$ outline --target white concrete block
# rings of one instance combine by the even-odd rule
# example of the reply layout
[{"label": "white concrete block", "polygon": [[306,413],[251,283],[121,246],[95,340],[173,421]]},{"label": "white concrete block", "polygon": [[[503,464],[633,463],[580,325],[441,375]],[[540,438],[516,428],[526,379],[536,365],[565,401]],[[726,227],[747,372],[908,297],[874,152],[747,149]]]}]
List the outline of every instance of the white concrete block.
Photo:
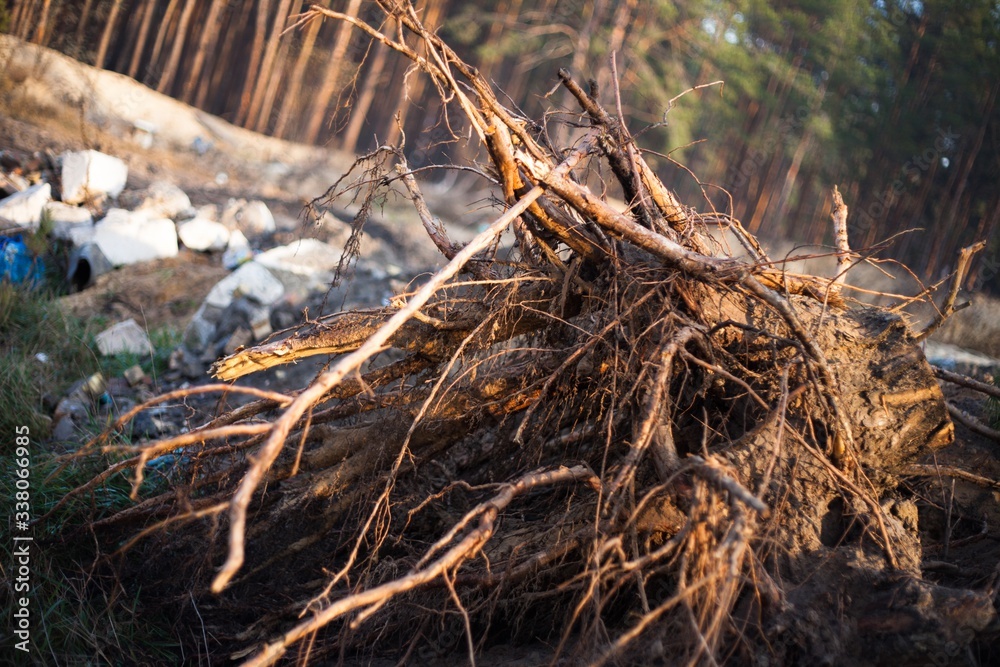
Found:
[{"label": "white concrete block", "polygon": [[177,233],[180,240],[186,247],[198,251],[217,251],[226,249],[230,239],[230,232],[224,225],[204,218],[197,217],[177,225]]},{"label": "white concrete block", "polygon": [[284,295],[284,289],[281,282],[276,278],[264,267],[254,262],[248,262],[215,285],[206,297],[205,304],[209,306],[221,309],[225,309],[232,301],[236,292],[260,305],[268,306],[278,301]]},{"label": "white concrete block", "polygon": [[258,200],[247,202],[240,200],[230,200],[222,216],[222,222],[232,229],[238,229],[247,235],[253,236],[273,233],[276,228],[274,217],[265,203]]},{"label": "white concrete block", "polygon": [[52,200],[50,183],[40,183],[27,189],[0,200],[0,217],[15,224],[36,229],[38,228],[45,205]]},{"label": "white concrete block", "polygon": [[81,204],[92,198],[106,195],[113,198],[118,196],[126,186],[128,171],[127,165],[120,159],[92,150],[64,153],[62,157],[62,201],[72,204]]},{"label": "white concrete block", "polygon": [[155,181],[145,191],[143,200],[136,210],[144,211],[151,217],[159,217],[177,219],[194,212],[191,202],[187,194],[177,186],[167,181]]},{"label": "white concrete block", "polygon": [[342,254],[341,250],[316,239],[301,239],[290,244],[273,248],[255,257],[254,261],[268,268],[283,284],[287,292],[295,293],[299,298],[304,297],[306,292],[327,287],[332,280]]},{"label": "white concrete block", "polygon": [[95,226],[94,235],[94,242],[113,265],[118,266],[176,256],[178,252],[178,242],[176,228],[170,219],[149,219],[144,214],[126,211],[122,209],[111,209],[106,217]]},{"label": "white concrete block", "polygon": [[57,239],[80,245],[74,240],[93,236],[93,217],[89,210],[82,207],[72,206],[59,202],[53,201],[46,204],[42,214],[49,220],[52,226],[50,234]]},{"label": "white concrete block", "polygon": [[107,356],[123,353],[144,354],[153,354],[153,347],[146,333],[133,318],[114,325],[96,335],[95,339],[98,349],[102,355]]}]

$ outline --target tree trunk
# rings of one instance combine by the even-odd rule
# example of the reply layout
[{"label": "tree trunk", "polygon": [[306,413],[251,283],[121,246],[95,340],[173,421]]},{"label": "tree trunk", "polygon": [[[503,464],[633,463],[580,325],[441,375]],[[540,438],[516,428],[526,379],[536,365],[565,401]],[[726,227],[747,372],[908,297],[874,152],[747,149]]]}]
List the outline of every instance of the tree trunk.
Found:
[{"label": "tree trunk", "polygon": [[93,3],[93,0],[86,0],[82,9],[75,35],[75,42],[78,48],[82,51],[84,41],[85,31],[90,15]]},{"label": "tree trunk", "polygon": [[197,3],[196,0],[186,0],[169,58],[157,88],[158,92],[168,94],[173,83],[183,50],[190,21]]},{"label": "tree trunk", "polygon": [[952,198],[951,206],[944,218],[945,224],[944,229],[953,229],[956,217],[957,208],[967,185],[975,161],[980,152],[987,128],[990,123],[998,92],[1000,88],[1000,83],[994,83],[986,101],[981,124],[970,148],[966,153],[962,162],[956,190]]},{"label": "tree trunk", "polygon": [[35,24],[35,13],[38,9],[38,4],[39,0],[25,0],[24,9],[18,19],[17,30],[13,33],[27,42],[31,34],[31,29]]},{"label": "tree trunk", "polygon": [[44,0],[41,12],[35,35],[34,42],[40,45],[44,45],[43,42],[46,31],[52,0]]},{"label": "tree trunk", "polygon": [[145,7],[149,0],[137,0],[137,2],[127,9],[122,23],[115,38],[118,47],[115,53],[116,58],[105,60],[105,69],[126,73],[131,62],[138,39],[138,34],[141,28],[142,19],[145,12]]},{"label": "tree trunk", "polygon": [[[626,0],[618,5],[616,10],[611,34],[608,45],[608,52],[616,54],[616,65],[621,73],[623,65],[622,48],[625,42],[625,36],[629,26],[633,24],[634,13],[636,8],[637,0]],[[600,67],[597,78],[600,90],[609,100],[613,100],[610,63],[606,62]]]},{"label": "tree trunk", "polygon": [[122,0],[114,0],[102,36],[96,57],[95,58],[94,66],[98,68],[103,68],[112,36],[114,32],[115,24],[122,5]]},{"label": "tree trunk", "polygon": [[204,65],[206,53],[213,38],[218,40],[218,25],[222,10],[226,3],[225,0],[212,0],[206,20],[204,25],[191,68],[185,77],[182,99],[190,104],[193,100],[193,95]]},{"label": "tree trunk", "polygon": [[263,45],[268,23],[269,0],[259,0],[257,7],[256,20],[256,27],[245,80],[242,91],[238,110],[233,122],[238,125],[245,125],[249,111],[256,80],[259,75],[258,68],[260,64]]},{"label": "tree trunk", "polygon": [[[233,47],[237,40],[243,36],[247,26],[249,17],[249,12],[237,10],[229,13],[228,22],[223,30],[226,35],[226,39],[221,51],[214,61],[210,61],[209,70],[212,76],[204,76],[196,101],[195,106],[211,111],[219,108],[228,115],[229,107],[220,105],[228,105],[233,93],[240,94],[240,89],[233,73],[234,63],[239,62],[239,57],[233,55]],[[207,106],[209,91],[214,91],[215,95]]]},{"label": "tree trunk", "polygon": [[[399,105],[391,120],[386,136],[385,143],[391,145],[397,143],[406,124],[406,120],[410,109],[413,105],[421,103],[426,85],[426,75],[419,74],[413,78],[412,88],[406,89],[406,83],[404,79],[404,91],[401,96]],[[444,0],[429,0],[424,9],[423,25],[432,32],[437,28]],[[398,123],[395,117],[398,116]]]},{"label": "tree trunk", "polygon": [[[352,153],[356,152],[359,136],[374,98],[377,87],[382,76],[389,49],[382,42],[378,42],[374,44],[375,53],[374,58],[366,74],[365,80],[357,100],[351,110],[349,122],[342,139],[341,148],[345,151]],[[391,28],[387,25],[386,30],[391,33]]]},{"label": "tree trunk", "polygon": [[291,77],[279,112],[277,124],[274,131],[274,137],[286,138],[286,130],[289,120],[294,112],[301,88],[303,79],[311,57],[319,30],[323,23],[320,18],[316,18],[309,25],[302,45],[295,63]]},{"label": "tree trunk", "polygon": [[[280,41],[274,66],[269,74],[260,112],[254,127],[257,132],[267,133],[272,124],[273,119],[272,114],[275,101],[284,79],[285,65],[290,47],[290,39],[285,39]],[[299,14],[304,0],[295,0],[289,16]]]},{"label": "tree trunk", "polygon": [[[316,95],[309,117],[309,122],[303,137],[303,142],[312,144],[316,143],[332,97],[341,79],[344,66],[343,61],[353,33],[353,27],[344,21],[338,28],[336,39],[327,64],[320,88]],[[347,16],[356,17],[361,4],[361,0],[350,0],[344,12]]]},{"label": "tree trunk", "polygon": [[145,48],[147,39],[153,16],[155,12],[156,4],[155,0],[148,0],[145,7],[145,11],[140,28],[129,67],[127,73],[129,77],[136,78]]},{"label": "tree trunk", "polygon": [[[590,0],[586,3],[587,9],[587,17],[578,32],[570,68],[571,73],[575,76],[581,76],[587,63],[591,42],[591,37],[595,28],[603,18],[606,0]],[[567,145],[571,127],[565,123],[561,123],[556,126],[555,137],[555,144],[560,145]],[[569,91],[564,89],[561,98],[561,107],[567,109],[572,108],[573,99]]]},{"label": "tree trunk", "polygon": [[169,34],[174,15],[179,4],[179,0],[170,0],[168,4],[155,41],[153,51],[150,60],[149,70],[159,70],[160,75],[153,77],[143,77],[143,83],[151,83],[154,79],[158,81],[162,78],[162,73],[163,67],[159,62],[165,38]]},{"label": "tree trunk", "polygon": [[32,20],[37,0],[25,0],[16,5],[12,18],[11,26],[12,34],[24,40],[30,29],[28,26],[32,25]]},{"label": "tree trunk", "polygon": [[250,106],[244,127],[251,128],[256,126],[260,116],[266,90],[278,51],[280,36],[288,16],[291,0],[281,0],[274,18],[268,40],[260,70],[256,78]]}]

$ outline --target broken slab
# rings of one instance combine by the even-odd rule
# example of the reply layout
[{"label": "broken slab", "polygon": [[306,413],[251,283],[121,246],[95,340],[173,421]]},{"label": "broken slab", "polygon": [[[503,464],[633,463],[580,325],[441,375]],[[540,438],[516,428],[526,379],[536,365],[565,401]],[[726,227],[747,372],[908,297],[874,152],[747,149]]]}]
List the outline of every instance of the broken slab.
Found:
[{"label": "broken slab", "polygon": [[229,201],[223,213],[221,222],[232,230],[239,230],[248,236],[264,235],[273,233],[276,228],[274,217],[265,203],[259,200],[249,201],[233,199]]},{"label": "broken slab", "polygon": [[107,356],[125,353],[140,354],[153,354],[154,349],[146,333],[137,323],[134,319],[129,319],[107,328],[95,336],[95,342],[101,354]]},{"label": "broken slab", "polygon": [[205,304],[222,309],[228,306],[233,300],[235,294],[246,297],[261,305],[270,305],[278,301],[284,294],[284,288],[281,282],[265,267],[253,261],[242,266],[214,286],[205,299]]},{"label": "broken slab", "polygon": [[303,299],[311,291],[328,287],[340,262],[342,251],[324,242],[314,239],[301,239],[290,244],[271,249],[255,257],[254,261],[267,268],[283,285],[287,293],[293,294],[299,299]]},{"label": "broken slab", "polygon": [[176,256],[178,252],[178,242],[176,228],[171,220],[162,218],[150,219],[142,212],[131,212],[121,209],[111,209],[105,217],[95,227],[93,240],[114,267]]},{"label": "broken slab", "polygon": [[51,201],[45,205],[42,214],[49,222],[51,226],[50,235],[57,239],[69,242],[77,246],[91,239],[93,235],[93,217],[90,211],[83,207],[73,206],[55,201]]},{"label": "broken slab", "polygon": [[157,217],[168,218],[176,220],[191,216],[195,213],[189,197],[182,189],[170,182],[161,180],[153,183],[146,189],[136,194],[141,194],[142,200],[135,210],[145,212],[151,217]]},{"label": "broken slab", "polygon": [[222,336],[228,337],[240,324],[251,331],[263,331],[261,322],[269,321],[270,308],[284,296],[284,286],[266,268],[255,262],[248,262],[215,285],[191,320],[185,332],[184,341],[189,348],[200,353],[204,351]]},{"label": "broken slab", "polygon": [[116,198],[124,189],[127,181],[128,167],[122,160],[93,150],[74,152],[67,152],[62,155],[62,201],[71,204],[81,204],[93,199],[105,196]]},{"label": "broken slab", "polygon": [[198,251],[218,251],[226,249],[230,241],[230,230],[220,223],[200,217],[196,217],[177,225],[177,231],[178,237],[185,247]]},{"label": "broken slab", "polygon": [[45,206],[52,200],[50,183],[40,183],[0,200],[0,218],[11,223],[33,229],[38,229]]}]

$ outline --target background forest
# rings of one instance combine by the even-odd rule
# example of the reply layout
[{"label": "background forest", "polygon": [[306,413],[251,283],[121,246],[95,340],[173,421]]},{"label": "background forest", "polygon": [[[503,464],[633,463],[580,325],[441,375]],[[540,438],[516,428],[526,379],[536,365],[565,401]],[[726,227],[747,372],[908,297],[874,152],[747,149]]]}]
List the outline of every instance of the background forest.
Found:
[{"label": "background forest", "polygon": [[[1000,110],[1000,6],[993,0],[870,0],[771,2],[752,0],[485,0],[423,0],[422,17],[532,118],[555,111],[554,120],[576,120],[563,90],[554,87],[560,66],[595,82],[606,105],[615,106],[610,53],[615,52],[623,110],[661,176],[687,201],[706,201],[737,216],[753,234],[830,244],[830,189],[837,183],[851,209],[851,245],[857,250],[916,227],[924,230],[897,237],[885,253],[903,261],[922,277],[935,279],[951,269],[959,248],[986,237],[990,244],[974,263],[965,287],[996,292],[1000,286]],[[458,160],[469,147],[453,139],[441,119],[439,97],[429,79],[343,22],[315,21],[288,31],[309,4],[301,0],[9,0],[0,2],[0,29],[126,75],[241,126],[290,140],[361,152],[406,134],[411,166]],[[375,9],[360,0],[334,0],[321,4],[349,15],[375,19]],[[550,132],[569,132],[567,125],[552,122]]]}]

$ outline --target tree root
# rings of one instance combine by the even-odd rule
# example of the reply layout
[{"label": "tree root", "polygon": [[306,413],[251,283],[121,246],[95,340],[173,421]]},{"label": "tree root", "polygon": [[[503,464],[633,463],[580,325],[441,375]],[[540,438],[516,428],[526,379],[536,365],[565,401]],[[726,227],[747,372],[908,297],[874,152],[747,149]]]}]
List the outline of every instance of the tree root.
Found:
[{"label": "tree root", "polygon": [[[839,277],[794,276],[775,269],[751,235],[740,232],[754,260],[746,263],[719,250],[700,214],[682,204],[647,163],[627,128],[564,72],[559,76],[590,120],[570,146],[551,147],[542,126],[503,107],[487,82],[421,22],[412,4],[378,0],[377,6],[399,29],[391,36],[363,20],[314,6],[302,19],[342,19],[415,63],[486,149],[505,212],[463,247],[431,216],[400,148],[386,147],[366,173],[367,208],[380,188],[401,180],[431,240],[448,263],[414,293],[397,296],[387,308],[339,314],[308,322],[287,338],[237,352],[213,365],[212,374],[225,381],[315,355],[331,356],[331,365],[300,391],[264,395],[180,436],[142,446],[70,495],[90,492],[119,472],[135,470],[133,493],[138,493],[146,464],[155,456],[180,452],[185,483],[93,524],[94,530],[136,551],[139,537],[209,521],[210,545],[190,534],[147,558],[209,590],[223,650],[250,665],[273,664],[295,646],[305,646],[300,657],[371,652],[377,646],[407,661],[430,636],[429,609],[454,615],[471,656],[492,633],[558,642],[554,657],[590,662],[717,664],[727,656],[793,661],[860,658],[871,636],[859,625],[837,624],[824,600],[882,601],[872,588],[920,578],[920,540],[884,511],[883,501],[919,457],[950,442],[954,431],[941,390],[905,322],[884,309],[848,308],[839,293],[850,250],[842,238]],[[630,208],[622,213],[589,188],[603,162]],[[514,230],[510,260],[498,260],[501,234]],[[258,601],[270,596],[284,602],[261,611]],[[140,522],[155,524],[136,535],[121,535]],[[222,564],[207,582],[206,561]]]}]

